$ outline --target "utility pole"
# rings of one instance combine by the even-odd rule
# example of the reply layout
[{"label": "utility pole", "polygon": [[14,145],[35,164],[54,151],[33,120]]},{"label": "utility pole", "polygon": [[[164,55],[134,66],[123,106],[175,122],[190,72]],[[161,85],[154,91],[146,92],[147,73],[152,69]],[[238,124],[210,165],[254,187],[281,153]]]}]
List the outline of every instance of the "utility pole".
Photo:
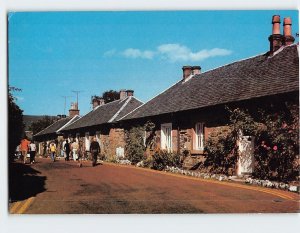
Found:
[{"label": "utility pole", "polygon": [[76,93],[77,99],[77,108],[79,108],[78,98],[78,94],[84,91],[72,90],[72,92]]},{"label": "utility pole", "polygon": [[71,97],[73,96],[62,96],[60,97],[64,98],[64,115],[67,115],[65,114],[66,108],[66,99]]}]

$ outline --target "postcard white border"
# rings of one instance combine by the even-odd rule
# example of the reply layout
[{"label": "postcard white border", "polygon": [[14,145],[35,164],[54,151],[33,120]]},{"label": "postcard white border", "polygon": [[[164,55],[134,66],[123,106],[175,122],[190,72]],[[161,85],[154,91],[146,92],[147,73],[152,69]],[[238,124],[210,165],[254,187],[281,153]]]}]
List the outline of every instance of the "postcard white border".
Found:
[{"label": "postcard white border", "polygon": [[0,109],[1,116],[0,125],[0,143],[1,152],[0,173],[0,212],[0,231],[4,233],[25,232],[48,232],[62,232],[66,233],[71,232],[101,232],[105,231],[110,232],[174,232],[237,232],[242,233],[265,232],[297,232],[300,228],[300,214],[271,214],[267,215],[253,214],[247,214],[233,215],[229,214],[217,215],[102,215],[59,215],[9,216],[7,212],[7,200],[8,196],[7,179],[7,112],[6,105],[7,95],[6,91],[7,83],[6,31],[7,27],[6,22],[6,15],[8,11],[100,11],[114,10],[118,11],[133,10],[251,10],[264,10],[271,9],[292,10],[299,9],[299,1],[295,0],[254,0],[250,1],[234,0],[211,0],[207,1],[185,0],[118,0],[81,0],[0,0],[0,7],[0,96],[1,100]]}]

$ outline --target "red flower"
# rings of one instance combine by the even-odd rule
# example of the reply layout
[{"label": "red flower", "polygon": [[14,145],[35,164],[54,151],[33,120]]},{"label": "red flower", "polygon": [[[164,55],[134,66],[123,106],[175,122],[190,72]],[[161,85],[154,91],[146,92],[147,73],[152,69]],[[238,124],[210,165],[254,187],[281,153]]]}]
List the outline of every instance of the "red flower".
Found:
[{"label": "red flower", "polygon": [[275,145],[273,148],[274,151],[277,151],[278,147]]}]

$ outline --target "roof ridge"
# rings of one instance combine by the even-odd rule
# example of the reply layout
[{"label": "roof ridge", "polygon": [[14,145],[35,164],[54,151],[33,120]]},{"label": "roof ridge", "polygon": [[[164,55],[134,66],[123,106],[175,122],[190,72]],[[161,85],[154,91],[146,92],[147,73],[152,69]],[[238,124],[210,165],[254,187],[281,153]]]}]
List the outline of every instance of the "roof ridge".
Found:
[{"label": "roof ridge", "polygon": [[[124,99],[119,99],[112,101],[108,103],[102,104],[104,105],[99,105],[94,109],[93,109],[88,113],[95,111],[100,108],[108,105],[114,103],[118,101],[122,100]],[[87,112],[86,116],[88,114]],[[124,98],[125,99],[128,97]]]},{"label": "roof ridge", "polygon": [[[79,117],[79,119],[82,118],[78,115],[76,115],[70,119],[67,123],[57,130],[55,131],[58,132],[64,128],[70,125],[71,123],[72,125],[72,120],[76,118],[77,117]],[[75,121],[73,123],[77,121],[75,119]]]},{"label": "roof ridge", "polygon": [[132,96],[130,96],[125,98],[128,98],[122,106],[114,115],[108,122],[109,123],[111,123],[120,113],[125,107],[129,102],[130,101]]},{"label": "roof ridge", "polygon": [[231,65],[235,64],[236,63],[242,62],[247,60],[252,59],[256,57],[261,56],[267,53],[265,52],[260,54],[259,54],[246,58],[234,61],[234,62],[229,63],[213,68],[204,72],[200,74],[194,75],[194,77],[197,76],[201,76],[203,74],[208,73],[217,69]]}]

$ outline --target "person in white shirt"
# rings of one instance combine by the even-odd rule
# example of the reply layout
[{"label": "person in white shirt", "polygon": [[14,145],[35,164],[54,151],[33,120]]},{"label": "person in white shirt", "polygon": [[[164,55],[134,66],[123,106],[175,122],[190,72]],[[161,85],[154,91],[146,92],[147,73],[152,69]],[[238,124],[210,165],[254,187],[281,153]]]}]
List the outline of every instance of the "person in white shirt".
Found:
[{"label": "person in white shirt", "polygon": [[36,145],[32,142],[31,141],[29,145],[30,157],[30,162],[31,164],[35,163],[35,159],[36,149]]}]

